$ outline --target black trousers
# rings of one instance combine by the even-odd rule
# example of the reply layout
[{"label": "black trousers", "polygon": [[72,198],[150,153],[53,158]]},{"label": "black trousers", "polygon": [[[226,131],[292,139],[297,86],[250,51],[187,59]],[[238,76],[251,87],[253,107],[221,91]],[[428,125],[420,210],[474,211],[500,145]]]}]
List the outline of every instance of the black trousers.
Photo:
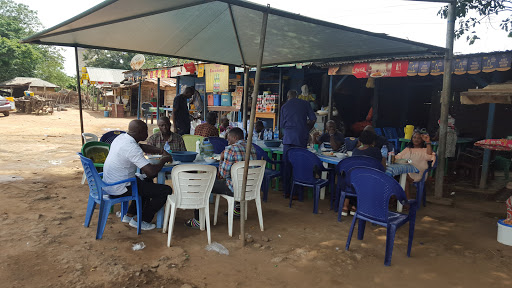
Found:
[{"label": "black trousers", "polygon": [[[216,179],[214,185],[212,189],[212,194],[218,194],[230,196],[234,196],[234,194],[228,187],[225,179]],[[194,216],[196,220],[199,220],[199,210],[195,210],[194,212]]]},{"label": "black trousers", "polygon": [[[172,190],[170,186],[162,184],[153,183],[152,179],[141,180],[137,178],[138,193],[141,197],[142,203],[142,220],[149,223],[153,220],[154,216],[165,204],[167,200],[168,195],[172,194]],[[137,215],[136,205],[136,201],[132,201],[128,209],[127,213],[133,215]],[[114,198],[118,198],[132,195],[132,186],[127,186],[128,191],[121,195],[116,196],[112,195],[109,197]]]}]

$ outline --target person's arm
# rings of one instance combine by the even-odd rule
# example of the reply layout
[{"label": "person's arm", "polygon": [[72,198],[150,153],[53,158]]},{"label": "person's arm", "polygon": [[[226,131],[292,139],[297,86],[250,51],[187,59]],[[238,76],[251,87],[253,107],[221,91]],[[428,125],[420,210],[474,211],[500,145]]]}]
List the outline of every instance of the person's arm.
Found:
[{"label": "person's arm", "polygon": [[173,104],[172,119],[173,123],[172,128],[173,131],[171,132],[177,132],[177,126],[176,115],[180,112],[179,101],[179,96],[176,96],[174,99]]},{"label": "person's arm", "polygon": [[138,145],[128,150],[127,154],[130,159],[130,161],[140,168],[141,172],[147,175],[147,177],[151,178],[155,177],[162,168],[167,161],[172,161],[172,157],[168,153],[164,152],[165,153],[160,160],[158,164],[150,164],[148,160],[144,157],[142,148]]},{"label": "person's arm", "polygon": [[430,136],[427,134],[422,134],[421,136],[427,147],[426,155],[432,155],[433,152],[431,142]]},{"label": "person's arm", "polygon": [[308,102],[306,102],[307,106],[307,111],[308,119],[309,119],[308,123],[315,123],[317,119],[316,115],[313,110],[311,106]]},{"label": "person's arm", "polygon": [[144,153],[151,154],[158,154],[162,155],[164,150],[155,146],[146,144],[139,144],[139,145]]},{"label": "person's arm", "polygon": [[339,138],[340,138],[339,134],[337,133],[330,135],[330,142],[329,140],[332,150],[336,151],[340,149],[343,143]]},{"label": "person's arm", "polygon": [[156,177],[161,169],[162,169],[166,162],[172,161],[172,157],[170,155],[167,157],[163,157],[161,158],[159,163],[157,164],[148,164],[141,168],[140,167],[141,172],[145,174],[147,177],[152,178]]}]

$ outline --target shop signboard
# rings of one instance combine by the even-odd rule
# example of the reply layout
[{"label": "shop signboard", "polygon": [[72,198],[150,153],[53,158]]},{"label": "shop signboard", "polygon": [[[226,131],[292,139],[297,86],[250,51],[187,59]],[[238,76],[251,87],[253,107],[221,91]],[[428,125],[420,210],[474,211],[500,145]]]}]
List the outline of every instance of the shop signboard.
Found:
[{"label": "shop signboard", "polygon": [[501,71],[506,71],[510,69],[512,60],[512,54],[508,53],[502,53],[504,54],[499,54],[497,57],[498,66],[496,69],[496,70]]},{"label": "shop signboard", "polygon": [[429,60],[425,61],[421,61],[419,62],[418,75],[421,76],[427,76],[430,72],[431,65],[431,61],[427,61]]},{"label": "shop signboard", "polygon": [[205,72],[206,92],[212,92],[216,93],[221,92],[227,92],[229,89],[229,66],[225,65],[215,64],[205,64]]},{"label": "shop signboard", "polygon": [[459,75],[465,74],[467,72],[468,62],[468,58],[457,58],[459,59],[454,59],[453,66],[453,73]]},{"label": "shop signboard", "polygon": [[496,55],[488,55],[482,57],[482,71],[485,72],[490,72],[495,71],[498,66],[498,61]]},{"label": "shop signboard", "polygon": [[481,72],[482,64],[482,58],[480,57],[470,57],[468,61],[468,73],[471,74],[476,74]]},{"label": "shop signboard", "polygon": [[375,63],[370,63],[368,66],[368,71],[369,77],[375,78],[386,77],[390,77],[392,68],[392,63],[390,62],[377,62]]},{"label": "shop signboard", "polygon": [[444,59],[439,59],[437,60],[432,60],[431,63],[431,67],[430,74],[436,76],[440,75],[444,73]]},{"label": "shop signboard", "polygon": [[357,78],[368,78],[368,63],[355,63],[352,70],[352,74]]},{"label": "shop signboard", "polygon": [[168,75],[169,78],[173,77],[189,75],[193,73],[188,72],[183,66],[178,66],[180,67],[172,67],[170,70],[170,76]]},{"label": "shop signboard", "polygon": [[410,76],[416,76],[418,74],[419,68],[419,61],[410,61],[408,65],[407,75]]},{"label": "shop signboard", "polygon": [[393,61],[392,63],[390,77],[405,77],[407,76],[408,68],[409,61],[405,60],[406,61]]}]

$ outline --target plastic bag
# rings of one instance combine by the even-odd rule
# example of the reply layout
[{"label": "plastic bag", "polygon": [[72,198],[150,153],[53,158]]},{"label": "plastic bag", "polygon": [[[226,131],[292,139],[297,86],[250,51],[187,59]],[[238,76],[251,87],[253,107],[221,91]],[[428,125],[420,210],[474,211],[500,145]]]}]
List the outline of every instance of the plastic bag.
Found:
[{"label": "plastic bag", "polygon": [[229,255],[229,253],[228,249],[223,246],[222,244],[216,242],[210,243],[212,244],[207,245],[205,249],[208,251],[213,251],[217,252],[222,255]]},{"label": "plastic bag", "polygon": [[145,242],[141,242],[139,243],[133,244],[132,249],[134,251],[136,251],[144,249],[146,247],[144,243]]}]

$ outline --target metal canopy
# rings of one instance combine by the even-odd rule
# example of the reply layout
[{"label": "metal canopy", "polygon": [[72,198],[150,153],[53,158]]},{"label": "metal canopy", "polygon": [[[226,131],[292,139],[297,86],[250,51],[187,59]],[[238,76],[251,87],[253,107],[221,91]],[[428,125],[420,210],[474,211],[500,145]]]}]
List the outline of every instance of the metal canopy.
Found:
[{"label": "metal canopy", "polygon": [[269,12],[263,65],[270,65],[316,61],[356,59],[361,57],[444,53],[443,48],[352,28],[327,22],[240,0],[221,0],[217,1],[197,0],[108,0],[54,27],[50,28],[23,40],[26,43],[131,51],[157,55],[206,61],[225,64],[255,66],[257,62],[260,37],[260,30],[264,12]]}]

